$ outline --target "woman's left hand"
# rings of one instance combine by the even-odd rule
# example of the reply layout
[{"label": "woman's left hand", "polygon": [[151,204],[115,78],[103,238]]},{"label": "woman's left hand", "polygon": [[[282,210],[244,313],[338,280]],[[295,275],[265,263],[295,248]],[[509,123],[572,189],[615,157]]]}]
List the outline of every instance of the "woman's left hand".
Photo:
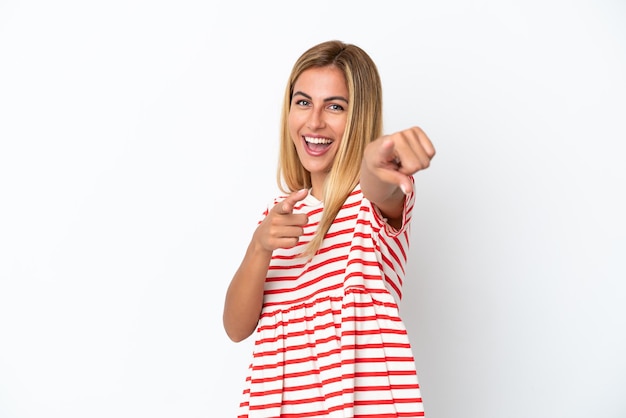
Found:
[{"label": "woman's left hand", "polygon": [[435,153],[434,147],[425,132],[420,127],[413,127],[392,134],[383,136],[368,144],[364,153],[363,163],[369,171],[377,177],[382,182],[396,185],[407,195],[412,188],[413,184],[409,177],[421,170],[428,168]]}]

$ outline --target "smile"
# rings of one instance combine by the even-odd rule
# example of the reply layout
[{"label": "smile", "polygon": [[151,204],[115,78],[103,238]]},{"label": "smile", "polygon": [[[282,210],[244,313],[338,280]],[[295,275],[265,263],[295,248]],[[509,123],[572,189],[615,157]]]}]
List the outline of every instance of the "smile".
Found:
[{"label": "smile", "polygon": [[309,154],[315,156],[319,156],[323,154],[329,150],[331,145],[334,141],[329,138],[315,137],[307,137],[303,137],[305,144],[305,148]]}]

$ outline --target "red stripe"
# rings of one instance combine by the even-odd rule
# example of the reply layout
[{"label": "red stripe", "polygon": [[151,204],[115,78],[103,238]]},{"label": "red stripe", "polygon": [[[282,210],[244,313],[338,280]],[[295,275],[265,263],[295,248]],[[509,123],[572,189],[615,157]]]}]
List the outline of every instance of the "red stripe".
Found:
[{"label": "red stripe", "polygon": [[[404,265],[406,261],[406,255],[397,241],[397,239],[392,239],[395,245],[394,247],[390,246],[390,245],[384,237],[381,237],[381,242],[388,251],[390,256],[395,260],[398,266]],[[398,249],[402,255],[403,261],[401,261],[400,257],[397,253]],[[404,270],[401,272],[404,273]]]},{"label": "red stripe", "polygon": [[[344,308],[351,307],[366,307],[370,306],[370,302],[369,301],[365,302],[346,302],[343,306]],[[372,304],[384,307],[391,308],[397,308],[396,304],[392,302],[383,302],[372,299],[371,302]],[[352,287],[346,290],[346,294],[353,293],[361,293],[363,292],[355,291]],[[369,293],[374,293],[373,291],[369,291]]]},{"label": "red stripe", "polygon": [[[329,322],[325,324],[316,325],[313,329],[309,329],[298,332],[291,332],[286,335],[281,335],[277,337],[274,340],[270,339],[261,339],[254,345],[260,345],[264,343],[280,341],[289,337],[305,335],[311,335],[320,330],[333,327],[337,327],[340,325],[333,322]],[[273,330],[281,326],[285,326],[288,322],[286,323],[282,321],[276,324],[260,327],[259,328],[259,332],[266,330]],[[302,320],[297,322],[303,322]]]},{"label": "red stripe", "polygon": [[307,301],[314,297],[318,295],[327,293],[333,290],[336,290],[343,287],[341,283],[326,287],[318,290],[309,295],[306,295],[300,298],[295,299],[286,301],[271,303],[268,302],[264,304],[267,307],[302,304],[302,302]]},{"label": "red stripe", "polygon": [[330,246],[326,247],[328,248],[323,248],[319,250],[318,254],[322,254],[342,248],[350,246],[352,244],[349,242],[340,242],[340,243]]},{"label": "red stripe", "polygon": [[333,232],[328,232],[325,236],[325,238],[333,238],[342,235],[349,235],[353,234],[354,230],[354,228],[347,228],[349,229],[345,229]]},{"label": "red stripe", "polygon": [[[307,282],[294,287],[289,288],[275,289],[270,289],[264,291],[266,295],[272,294],[291,293],[295,291],[304,289],[325,279],[343,273],[344,271],[342,268],[341,270],[337,270],[326,273]],[[272,278],[271,281],[280,281],[280,278]],[[269,277],[267,280],[270,281]],[[282,278],[283,280],[286,278]]]},{"label": "red stripe", "polygon": [[387,320],[400,323],[401,319],[397,317],[387,315],[379,314],[364,316],[359,315],[357,316],[346,316],[342,318],[342,322],[371,322],[369,321],[375,322],[379,319]]}]

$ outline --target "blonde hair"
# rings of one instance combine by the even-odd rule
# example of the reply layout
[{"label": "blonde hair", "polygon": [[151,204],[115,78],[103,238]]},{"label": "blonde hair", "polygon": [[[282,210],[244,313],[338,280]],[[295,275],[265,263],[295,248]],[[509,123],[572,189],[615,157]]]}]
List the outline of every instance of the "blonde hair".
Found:
[{"label": "blonde hair", "polygon": [[330,227],[346,199],[359,182],[362,157],[367,144],[382,135],[382,85],[376,65],[364,50],[354,45],[335,40],[321,43],[305,51],[294,64],[285,90],[281,120],[281,130],[277,179],[279,188],[286,193],[311,187],[311,176],[301,164],[289,132],[289,119],[294,83],[305,70],[330,66],[337,68],[343,72],[349,93],[348,115],[345,130],[332,166],[324,185],[323,196],[324,210],[316,233],[307,245],[303,255],[312,255],[316,253]]}]

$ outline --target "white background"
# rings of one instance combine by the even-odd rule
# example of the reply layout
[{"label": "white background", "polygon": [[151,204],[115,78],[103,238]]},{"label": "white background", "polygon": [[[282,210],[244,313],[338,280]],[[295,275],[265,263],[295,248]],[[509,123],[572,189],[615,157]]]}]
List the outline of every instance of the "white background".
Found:
[{"label": "white background", "polygon": [[97,418],[234,417],[249,360],[251,339],[237,345],[228,340],[220,324],[224,291],[242,256],[260,212],[276,193],[275,172],[281,97],[292,63],[305,49],[323,40],[339,39],[362,46],[378,64],[384,82],[386,132],[419,124],[429,135],[439,151],[430,169],[415,177],[418,195],[409,270],[402,309],[414,346],[427,414],[429,418],[626,417],[626,163],[626,4],[622,1],[323,1],[6,1],[0,1],[0,412],[2,418]]}]

